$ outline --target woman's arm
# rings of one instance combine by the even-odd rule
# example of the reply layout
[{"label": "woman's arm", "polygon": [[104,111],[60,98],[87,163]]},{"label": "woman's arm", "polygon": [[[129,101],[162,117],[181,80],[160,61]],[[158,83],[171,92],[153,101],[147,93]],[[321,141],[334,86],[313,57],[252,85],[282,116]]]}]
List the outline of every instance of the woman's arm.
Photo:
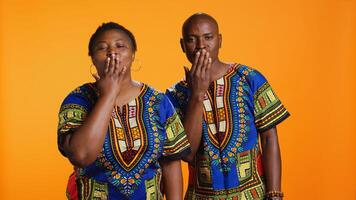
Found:
[{"label": "woman's arm", "polygon": [[80,167],[84,167],[95,161],[101,150],[103,145],[111,116],[112,110],[115,104],[116,98],[120,90],[120,84],[123,78],[126,68],[119,66],[118,58],[108,58],[106,61],[105,71],[103,76],[97,82],[100,93],[99,97],[91,112],[84,121],[83,123],[74,133],[63,136],[63,149],[66,155],[73,165]]},{"label": "woman's arm", "polygon": [[164,187],[164,192],[166,195],[166,199],[169,200],[181,200],[183,196],[183,180],[180,160],[176,160],[172,161],[165,161],[161,162],[162,170],[162,175],[163,173],[162,179]]},{"label": "woman's arm", "polygon": [[74,133],[65,135],[63,139],[63,149],[66,155],[72,164],[78,167],[84,167],[95,161],[102,148],[107,130],[112,110],[116,99],[108,96],[101,96],[93,108],[91,112],[88,116],[83,123]]},{"label": "woman's arm", "polygon": [[273,191],[281,191],[281,161],[280,150],[278,140],[277,131],[276,126],[272,128],[267,130],[261,133],[261,140],[263,159],[264,174],[266,181],[266,192]]}]

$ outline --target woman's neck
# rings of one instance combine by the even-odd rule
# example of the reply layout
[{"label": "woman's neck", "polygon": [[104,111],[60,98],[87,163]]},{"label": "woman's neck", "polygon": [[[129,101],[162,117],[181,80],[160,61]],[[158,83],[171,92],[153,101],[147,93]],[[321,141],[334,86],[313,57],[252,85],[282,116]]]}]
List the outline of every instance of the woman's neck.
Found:
[{"label": "woman's neck", "polygon": [[139,95],[141,90],[142,84],[131,79],[131,77],[128,77],[121,81],[120,91],[117,96],[116,99],[115,105],[119,107],[128,103]]}]

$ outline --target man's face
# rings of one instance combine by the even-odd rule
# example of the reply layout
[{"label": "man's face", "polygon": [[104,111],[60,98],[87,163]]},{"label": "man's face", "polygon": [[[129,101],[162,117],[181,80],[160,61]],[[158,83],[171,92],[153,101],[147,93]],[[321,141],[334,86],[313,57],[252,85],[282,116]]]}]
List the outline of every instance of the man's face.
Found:
[{"label": "man's face", "polygon": [[217,60],[220,46],[221,48],[221,36],[218,32],[218,28],[215,23],[208,19],[201,18],[197,18],[190,22],[184,31],[183,35],[183,39],[181,40],[181,44],[184,52],[185,52],[188,59],[191,63],[193,63],[196,53],[204,48],[209,53],[213,63]]}]

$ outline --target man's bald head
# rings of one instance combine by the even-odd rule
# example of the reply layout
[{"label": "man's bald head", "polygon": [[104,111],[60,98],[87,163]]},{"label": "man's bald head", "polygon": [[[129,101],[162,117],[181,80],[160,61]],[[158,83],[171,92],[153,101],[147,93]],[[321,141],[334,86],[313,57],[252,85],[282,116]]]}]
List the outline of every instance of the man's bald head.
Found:
[{"label": "man's bald head", "polygon": [[186,55],[189,61],[193,63],[197,55],[197,52],[204,50],[211,59],[213,64],[214,63],[219,60],[218,56],[219,52],[222,42],[222,36],[219,32],[217,23],[215,19],[209,15],[205,13],[196,13],[191,16],[187,19],[185,21],[182,28],[182,38],[180,39],[180,43],[183,51]]},{"label": "man's bald head", "polygon": [[219,34],[219,30],[217,21],[211,16],[205,13],[195,13],[187,19],[186,20],[183,25],[182,30],[182,36],[184,37],[187,33],[190,27],[195,24],[199,22],[204,21],[208,23],[211,23],[216,29]]}]

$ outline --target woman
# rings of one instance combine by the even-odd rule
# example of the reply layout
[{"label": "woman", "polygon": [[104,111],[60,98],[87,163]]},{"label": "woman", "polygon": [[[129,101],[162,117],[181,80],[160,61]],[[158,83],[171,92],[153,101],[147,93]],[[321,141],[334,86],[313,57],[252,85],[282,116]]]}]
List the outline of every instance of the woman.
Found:
[{"label": "woman", "polygon": [[59,112],[58,141],[59,150],[74,166],[74,173],[70,176],[67,189],[67,199],[163,199],[160,186],[162,181],[167,199],[182,199],[182,177],[179,158],[190,151],[189,144],[178,116],[167,97],[163,94],[144,84],[132,80],[130,70],[137,48],[135,39],[132,33],[124,27],[118,24],[111,22],[101,25],[92,36],[89,43],[89,55],[98,72],[95,83],[87,83],[77,88],[67,96],[63,102]]}]

